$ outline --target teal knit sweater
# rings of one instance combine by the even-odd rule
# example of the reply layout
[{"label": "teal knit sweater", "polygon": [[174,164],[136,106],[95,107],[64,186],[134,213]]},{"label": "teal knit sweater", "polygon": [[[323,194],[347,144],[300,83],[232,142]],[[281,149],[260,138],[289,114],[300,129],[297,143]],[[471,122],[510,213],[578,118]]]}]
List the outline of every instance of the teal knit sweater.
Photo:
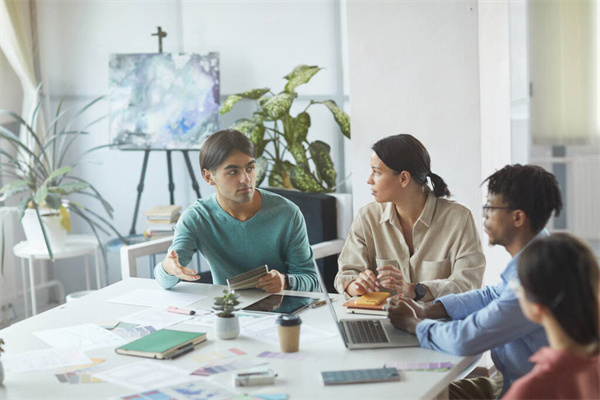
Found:
[{"label": "teal knit sweater", "polygon": [[[218,203],[215,195],[205,199],[199,199],[184,211],[175,228],[174,242],[169,249],[177,252],[181,266],[187,266],[196,252],[200,251],[209,264],[215,284],[226,285],[226,279],[265,264],[271,269],[275,269],[284,274],[294,275],[295,281],[293,290],[308,291],[318,290],[318,283],[313,262],[313,253],[308,241],[304,218],[297,206],[288,200],[274,193],[257,189],[262,197],[262,206],[256,215],[244,222],[237,220],[224,211]],[[160,262],[154,269],[155,277],[163,288],[168,289],[176,285],[179,279],[166,273]]]}]

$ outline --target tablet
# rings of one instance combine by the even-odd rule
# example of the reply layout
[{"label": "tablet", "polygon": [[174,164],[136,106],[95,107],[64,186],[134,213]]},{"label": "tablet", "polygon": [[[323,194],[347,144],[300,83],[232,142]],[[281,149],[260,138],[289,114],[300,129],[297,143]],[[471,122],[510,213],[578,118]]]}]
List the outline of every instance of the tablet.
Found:
[{"label": "tablet", "polygon": [[278,313],[291,314],[296,313],[309,306],[314,302],[319,300],[318,298],[304,297],[292,295],[272,294],[242,309],[243,311],[260,312]]}]

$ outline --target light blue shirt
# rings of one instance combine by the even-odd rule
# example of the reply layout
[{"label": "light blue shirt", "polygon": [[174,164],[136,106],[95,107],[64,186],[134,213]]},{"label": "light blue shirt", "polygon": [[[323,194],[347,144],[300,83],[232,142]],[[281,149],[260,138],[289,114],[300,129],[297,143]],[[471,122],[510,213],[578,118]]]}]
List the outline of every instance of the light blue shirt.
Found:
[{"label": "light blue shirt", "polygon": [[[517,295],[508,285],[513,278],[517,278],[517,263],[522,250],[512,258],[501,275],[502,282],[494,286],[490,286],[460,294],[453,294],[439,298],[434,302],[441,302],[452,321],[446,322],[426,319],[417,325],[416,333],[422,347],[457,355],[473,355],[490,350],[496,368],[503,374],[504,382],[502,393],[503,395],[515,380],[529,372],[535,365],[529,361],[529,357],[542,347],[548,345],[547,337],[542,326],[528,320],[523,314],[520,308]],[[549,235],[544,228],[532,240]]]},{"label": "light blue shirt", "polygon": [[[266,264],[269,268],[294,277],[293,290],[312,291],[319,287],[313,261],[313,253],[308,240],[305,221],[298,207],[290,201],[274,193],[257,189],[262,197],[261,209],[248,221],[238,221],[221,208],[216,198],[216,194],[208,198],[198,200],[184,211],[176,225],[173,243],[169,249],[177,252],[180,264],[186,267],[196,252],[200,251],[209,263],[214,284],[226,285],[226,279],[260,266]],[[179,283],[179,278],[166,274],[160,262],[154,269],[155,278],[163,288],[168,289]]]}]

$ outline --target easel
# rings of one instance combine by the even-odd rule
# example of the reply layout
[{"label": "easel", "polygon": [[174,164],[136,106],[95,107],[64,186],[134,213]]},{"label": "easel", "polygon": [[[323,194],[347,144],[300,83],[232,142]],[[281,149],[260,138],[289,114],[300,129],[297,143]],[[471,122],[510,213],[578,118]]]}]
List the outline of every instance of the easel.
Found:
[{"label": "easel", "polygon": [[[170,204],[174,205],[174,190],[175,186],[173,180],[172,162],[171,153],[174,151],[181,151],[183,155],[192,184],[192,186],[196,194],[197,198],[201,198],[199,189],[199,185],[195,177],[188,153],[191,150],[166,150],[167,159],[168,175],[169,182],[168,186],[170,195]],[[133,219],[130,231],[130,235],[134,235],[140,203],[143,190],[149,155],[151,151],[163,151],[161,150],[144,150],[144,156],[141,174],[139,183],[137,187],[137,195],[135,208],[133,216]]]},{"label": "easel", "polygon": [[[202,197],[200,196],[199,185],[195,177],[188,153],[191,150],[166,150],[169,183],[168,185],[170,196],[170,204],[174,205],[174,189],[172,163],[171,153],[174,151],[181,151],[183,155],[191,180],[193,188],[198,198]],[[137,187],[137,196],[133,219],[130,231],[130,235],[135,235],[135,230],[141,197],[144,187],[144,183],[150,151],[163,151],[161,150],[148,150],[144,150],[144,156],[141,174],[139,183]],[[153,36],[157,36],[159,43],[159,53],[163,53],[162,40],[168,34],[159,27],[157,33],[150,34]]]}]

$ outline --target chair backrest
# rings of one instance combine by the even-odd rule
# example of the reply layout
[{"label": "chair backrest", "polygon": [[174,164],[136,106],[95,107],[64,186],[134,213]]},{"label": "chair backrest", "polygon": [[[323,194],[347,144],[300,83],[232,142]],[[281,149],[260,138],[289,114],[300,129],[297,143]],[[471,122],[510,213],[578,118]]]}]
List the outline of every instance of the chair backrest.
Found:
[{"label": "chair backrest", "polygon": [[138,257],[163,253],[166,253],[173,240],[173,236],[170,236],[162,238],[132,245],[122,246],[120,250],[122,279],[133,277],[137,277],[137,265],[136,261]]},{"label": "chair backrest", "polygon": [[[138,257],[162,253],[166,252],[172,243],[173,237],[171,236],[127,246],[122,246],[120,250],[122,279],[133,277],[137,277],[137,272],[136,261]],[[323,258],[332,255],[340,253],[345,241],[341,239],[334,239],[334,240],[318,243],[311,246],[313,250],[315,259]]]}]

